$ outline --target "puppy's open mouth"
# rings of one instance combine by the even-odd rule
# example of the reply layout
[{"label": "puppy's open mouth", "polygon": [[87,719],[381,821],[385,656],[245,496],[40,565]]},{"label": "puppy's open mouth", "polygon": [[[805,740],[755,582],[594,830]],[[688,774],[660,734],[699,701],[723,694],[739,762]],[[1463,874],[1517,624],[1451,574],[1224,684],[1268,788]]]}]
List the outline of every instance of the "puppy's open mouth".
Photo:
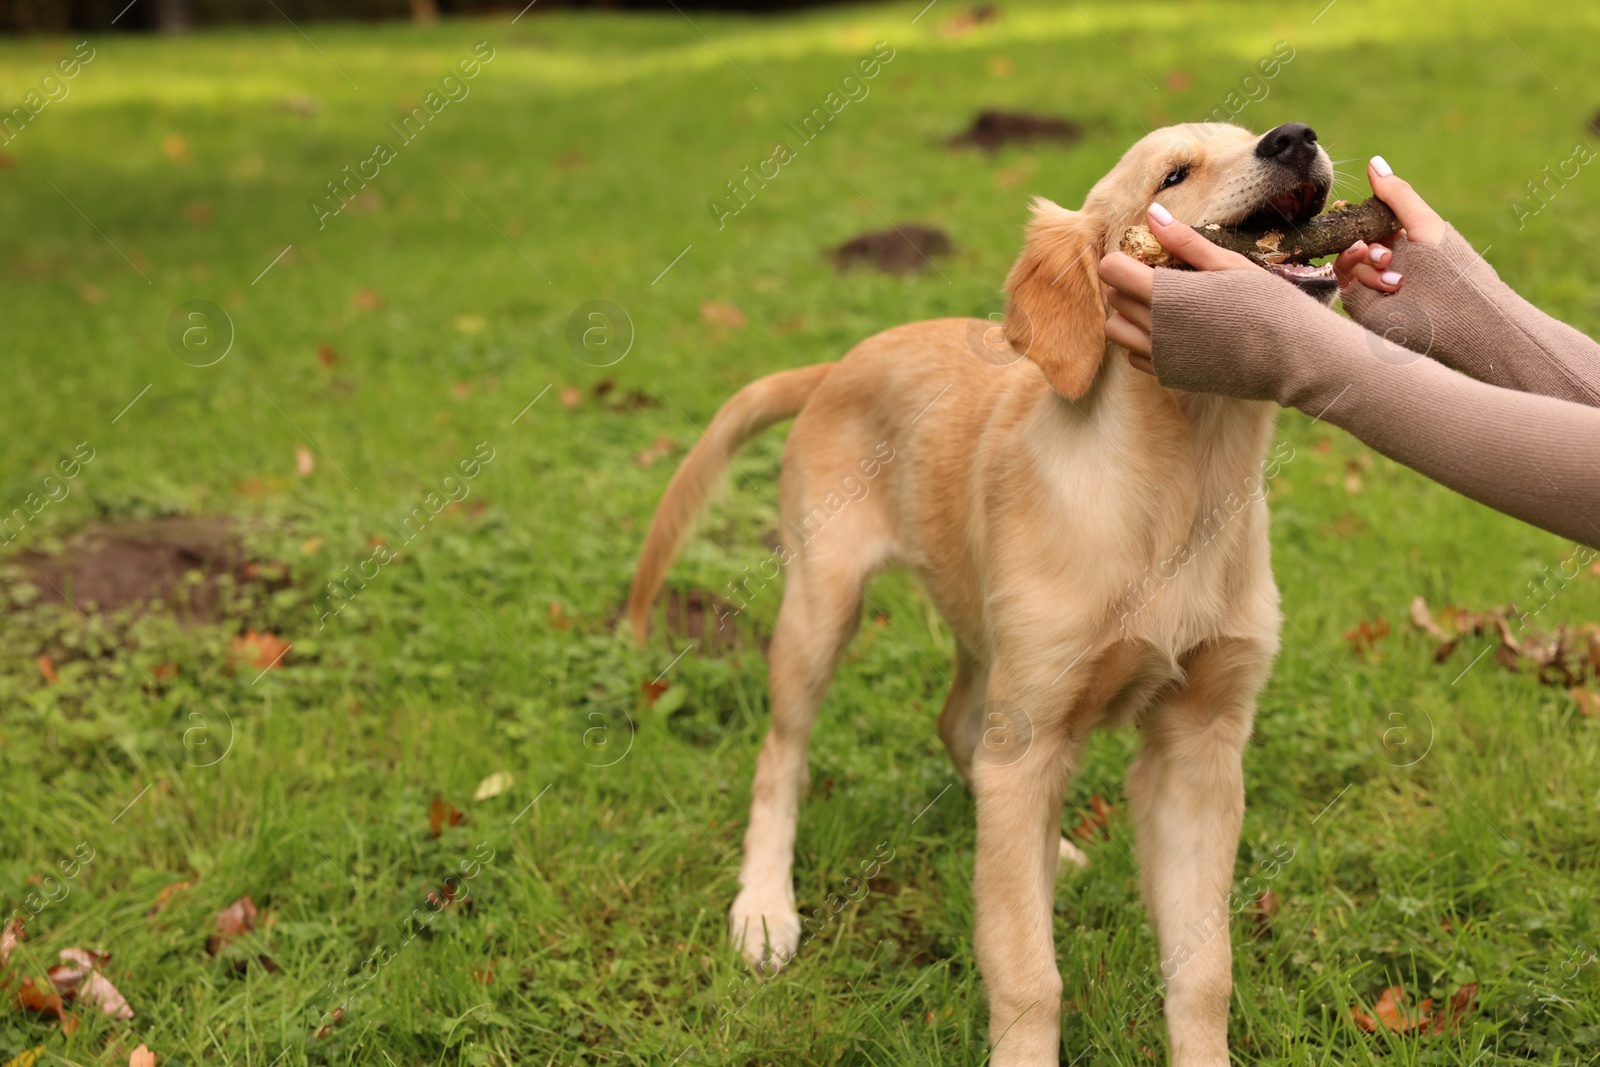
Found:
[{"label": "puppy's open mouth", "polygon": [[[1302,181],[1269,197],[1254,211],[1234,225],[1246,231],[1294,231],[1320,213],[1326,204],[1329,188],[1326,183]],[[1266,265],[1269,271],[1301,287],[1315,289],[1335,281],[1332,261],[1318,266],[1284,263]]]}]

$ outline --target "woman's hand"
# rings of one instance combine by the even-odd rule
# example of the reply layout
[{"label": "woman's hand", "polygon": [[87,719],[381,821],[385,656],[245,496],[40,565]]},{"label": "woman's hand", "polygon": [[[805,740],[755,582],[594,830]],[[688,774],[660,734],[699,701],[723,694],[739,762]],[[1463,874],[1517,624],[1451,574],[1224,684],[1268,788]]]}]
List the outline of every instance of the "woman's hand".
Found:
[{"label": "woman's hand", "polygon": [[[1374,156],[1368,165],[1368,178],[1375,195],[1394,211],[1401,224],[1403,233],[1410,242],[1428,245],[1437,244],[1445,235],[1446,223],[1404,180],[1397,177],[1382,156]],[[1398,234],[1392,234],[1375,243],[1357,241],[1335,259],[1333,268],[1342,292],[1357,282],[1378,292],[1391,293],[1399,290],[1403,275],[1388,268],[1392,259],[1391,245]]]},{"label": "woman's hand", "polygon": [[[1101,280],[1112,289],[1110,300],[1112,311],[1105,324],[1106,338],[1128,350],[1129,362],[1138,369],[1154,374],[1151,359],[1151,303],[1155,268],[1150,267],[1121,252],[1115,252],[1101,259],[1098,270]],[[1223,249],[1196,233],[1190,226],[1176,221],[1162,205],[1152,202],[1147,213],[1147,224],[1165,249],[1199,270],[1255,270],[1260,268],[1243,255]]]}]

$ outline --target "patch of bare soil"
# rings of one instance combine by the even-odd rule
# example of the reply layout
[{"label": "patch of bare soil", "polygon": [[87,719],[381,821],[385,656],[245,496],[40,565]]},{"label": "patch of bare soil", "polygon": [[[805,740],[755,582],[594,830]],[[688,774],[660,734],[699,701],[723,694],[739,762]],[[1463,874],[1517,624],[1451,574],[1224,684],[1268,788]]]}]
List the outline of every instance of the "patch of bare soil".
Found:
[{"label": "patch of bare soil", "polygon": [[954,247],[948,236],[940,229],[911,223],[904,223],[889,229],[864,233],[842,244],[832,252],[832,260],[836,269],[842,272],[856,266],[867,266],[885,273],[902,274],[922,271],[931,266],[931,256],[949,254]]},{"label": "patch of bare soil", "polygon": [[987,152],[993,152],[1008,144],[1030,144],[1040,142],[1073,143],[1081,138],[1083,131],[1079,123],[1058,117],[993,109],[987,109],[979,112],[969,128],[951,139],[949,143],[951,148],[976,147]]},{"label": "patch of bare soil", "polygon": [[[39,588],[42,603],[69,602],[85,611],[91,606],[103,611],[145,607],[158,600],[165,609],[203,623],[221,619],[222,599],[219,578],[231,574],[237,583],[260,582],[274,589],[287,585],[287,573],[253,564],[238,541],[234,522],[218,517],[183,517],[90,526],[70,537],[60,555],[28,550],[10,560],[22,568],[21,580]],[[189,580],[191,572],[198,572],[199,581]]]}]

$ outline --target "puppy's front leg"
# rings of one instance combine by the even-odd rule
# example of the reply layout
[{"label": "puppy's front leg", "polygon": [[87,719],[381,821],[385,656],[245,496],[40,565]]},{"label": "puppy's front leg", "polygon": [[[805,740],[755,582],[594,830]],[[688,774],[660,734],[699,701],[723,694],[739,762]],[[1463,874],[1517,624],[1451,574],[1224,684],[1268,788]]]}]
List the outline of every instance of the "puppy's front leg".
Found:
[{"label": "puppy's front leg", "polygon": [[1264,681],[1272,650],[1252,642],[1229,640],[1212,644],[1185,663],[1186,687],[1143,715],[1143,744],[1128,777],[1128,792],[1134,811],[1142,891],[1160,943],[1160,969],[1166,984],[1165,1008],[1173,1067],[1228,1067],[1227,1025],[1231,995],[1230,888],[1244,809],[1242,753],[1250,732],[1256,692]]},{"label": "puppy's front leg", "polygon": [[[1028,749],[1018,758],[1014,738],[998,751],[981,745],[972,765],[972,784],[977,807],[977,842],[974,885],[976,912],[975,951],[988,994],[993,1067],[1054,1067],[1058,1062],[1062,982],[1056,960],[1052,925],[1054,888],[1059,858],[1061,797],[1077,749],[1059,741],[1046,741],[1035,717]],[[988,706],[1008,706],[999,700]]]}]

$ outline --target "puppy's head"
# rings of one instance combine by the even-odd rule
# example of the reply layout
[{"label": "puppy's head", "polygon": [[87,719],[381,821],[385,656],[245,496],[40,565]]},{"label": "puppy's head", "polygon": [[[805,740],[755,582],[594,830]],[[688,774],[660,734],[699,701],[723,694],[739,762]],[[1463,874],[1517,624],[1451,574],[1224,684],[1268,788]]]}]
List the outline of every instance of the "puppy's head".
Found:
[{"label": "puppy's head", "polygon": [[[1308,125],[1288,123],[1259,136],[1232,124],[1183,124],[1155,131],[1134,144],[1110,172],[1093,187],[1080,210],[1071,211],[1042,198],[1034,201],[1023,252],[1007,277],[1006,340],[1040,365],[1051,384],[1070,399],[1082,396],[1092,384],[1105,353],[1103,288],[1097,276],[1098,260],[1115,248],[1125,228],[1143,222],[1150,202],[1158,200],[1178,219],[1198,227],[1211,223],[1258,228],[1304,223],[1323,208],[1333,177],[1331,162]],[[1334,289],[1331,267],[1279,270],[1283,277],[1326,297]]]}]

